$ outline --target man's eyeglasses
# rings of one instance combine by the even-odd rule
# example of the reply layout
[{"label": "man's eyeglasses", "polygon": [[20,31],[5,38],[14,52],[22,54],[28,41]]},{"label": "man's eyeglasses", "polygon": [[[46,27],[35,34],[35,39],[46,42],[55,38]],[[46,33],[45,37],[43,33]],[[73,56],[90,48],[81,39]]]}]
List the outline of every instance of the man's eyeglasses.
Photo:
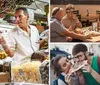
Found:
[{"label": "man's eyeglasses", "polygon": [[78,58],[83,56],[84,54],[84,52],[79,52],[78,54],[74,55],[73,59],[74,58]]},{"label": "man's eyeglasses", "polygon": [[74,12],[74,8],[67,8],[66,11],[66,13]]}]

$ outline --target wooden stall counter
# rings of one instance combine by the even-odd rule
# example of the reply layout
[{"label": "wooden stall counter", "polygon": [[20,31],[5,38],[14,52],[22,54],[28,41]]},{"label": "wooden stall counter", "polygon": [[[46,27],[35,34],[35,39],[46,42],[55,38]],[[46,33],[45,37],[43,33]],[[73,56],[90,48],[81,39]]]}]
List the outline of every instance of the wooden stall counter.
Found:
[{"label": "wooden stall counter", "polygon": [[10,73],[8,73],[0,72],[0,82],[9,82],[10,80]]}]

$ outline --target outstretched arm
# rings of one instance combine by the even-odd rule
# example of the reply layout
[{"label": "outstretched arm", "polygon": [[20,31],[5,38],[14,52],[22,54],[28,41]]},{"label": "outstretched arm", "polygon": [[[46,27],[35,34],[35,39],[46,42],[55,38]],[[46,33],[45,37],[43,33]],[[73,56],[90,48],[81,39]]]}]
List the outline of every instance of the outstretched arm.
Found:
[{"label": "outstretched arm", "polygon": [[14,56],[14,52],[7,44],[4,38],[2,37],[0,40],[0,44],[1,44],[4,50],[8,55],[8,56],[13,57]]}]

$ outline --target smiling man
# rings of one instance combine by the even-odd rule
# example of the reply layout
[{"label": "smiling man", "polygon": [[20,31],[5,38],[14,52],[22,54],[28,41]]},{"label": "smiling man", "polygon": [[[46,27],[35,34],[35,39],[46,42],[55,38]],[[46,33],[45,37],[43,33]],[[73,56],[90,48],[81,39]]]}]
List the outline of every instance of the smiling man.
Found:
[{"label": "smiling man", "polygon": [[[80,63],[81,63],[86,60],[88,61],[86,66],[84,66],[84,70],[82,70],[83,74],[87,84],[85,85],[100,85],[100,57],[96,56],[94,56],[90,57],[89,55],[87,46],[84,44],[77,44],[73,47],[72,51],[73,57],[74,55],[75,62]],[[83,71],[85,70],[88,72]]]},{"label": "smiling man", "polygon": [[2,36],[2,39],[0,39],[0,43],[4,49],[5,51],[9,56],[14,58],[14,61],[19,62],[24,58],[26,57],[24,56],[31,56],[31,55],[33,52],[38,50],[39,48],[39,44],[37,43],[39,39],[39,34],[37,28],[34,26],[29,25],[28,21],[29,17],[29,15],[27,9],[23,7],[19,7],[21,8],[17,8],[15,12],[15,18],[18,26],[10,31],[8,35],[8,41],[6,42]]}]

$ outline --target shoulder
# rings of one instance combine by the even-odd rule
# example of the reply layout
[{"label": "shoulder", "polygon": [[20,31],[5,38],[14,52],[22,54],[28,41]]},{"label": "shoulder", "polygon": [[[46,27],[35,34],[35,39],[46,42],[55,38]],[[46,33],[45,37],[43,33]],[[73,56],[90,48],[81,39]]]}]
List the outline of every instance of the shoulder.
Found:
[{"label": "shoulder", "polygon": [[12,29],[11,28],[11,32],[15,32],[19,29],[16,27]]},{"label": "shoulder", "polygon": [[98,56],[93,56],[92,60],[97,60],[98,58]]},{"label": "shoulder", "polygon": [[55,25],[60,23],[55,19],[51,21],[50,24],[51,25]]},{"label": "shoulder", "polygon": [[31,25],[30,26],[31,30],[37,32],[38,32],[38,30],[35,26]]},{"label": "shoulder", "polygon": [[61,24],[65,24],[70,21],[69,20],[67,17],[68,16],[64,16],[61,21],[63,23]]},{"label": "shoulder", "polygon": [[33,30],[37,30],[37,29],[34,25],[30,25],[30,28]]},{"label": "shoulder", "polygon": [[66,83],[60,79],[58,79],[58,85],[66,85]]},{"label": "shoulder", "polygon": [[17,32],[18,28],[16,27],[12,29],[11,29],[8,34],[15,34]]}]

